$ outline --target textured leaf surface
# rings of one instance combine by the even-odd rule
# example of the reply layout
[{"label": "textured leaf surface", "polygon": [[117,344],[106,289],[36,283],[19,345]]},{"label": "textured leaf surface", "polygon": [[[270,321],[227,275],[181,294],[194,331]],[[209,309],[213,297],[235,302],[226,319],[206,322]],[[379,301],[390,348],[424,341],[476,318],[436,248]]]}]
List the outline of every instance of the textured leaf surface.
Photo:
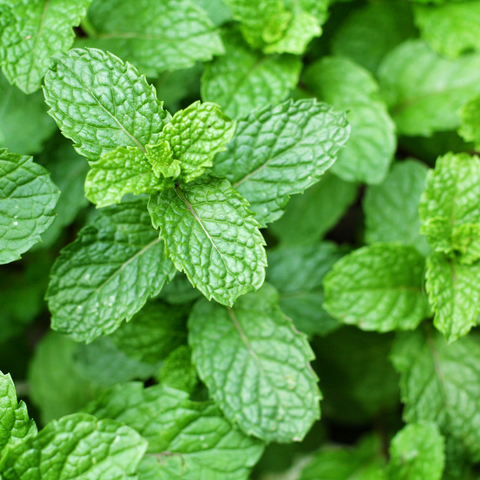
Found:
[{"label": "textured leaf surface", "polygon": [[421,233],[427,236],[429,242],[435,250],[449,254],[456,252],[460,254],[459,262],[464,263],[471,263],[480,258],[480,208],[476,199],[480,198],[480,157],[467,154],[454,154],[450,153],[437,159],[434,170],[429,172],[427,179],[425,192],[421,199],[419,211],[420,217],[423,223]]},{"label": "textured leaf surface", "polygon": [[425,332],[420,330],[399,336],[392,352],[392,359],[395,367],[401,375],[400,386],[405,407],[403,412],[404,418],[407,422],[431,421],[436,423],[444,435],[450,435],[466,449],[473,462],[477,462],[480,457],[479,439],[480,425],[480,371],[478,367],[480,360],[480,345],[478,337],[472,334],[448,345],[441,335],[432,331]]},{"label": "textured leaf surface", "polygon": [[174,271],[172,263],[163,256],[163,244],[151,224],[144,200],[137,200],[104,210],[94,222],[81,231],[77,240],[63,249],[52,270],[47,297],[52,315],[52,328],[70,334],[74,339],[90,341],[97,336],[113,332],[123,320],[131,318],[145,303],[149,296],[158,294],[164,283],[173,277]]},{"label": "textured leaf surface", "polygon": [[4,454],[4,450],[8,447],[19,443],[25,438],[38,432],[34,420],[30,419],[28,415],[27,408],[23,401],[18,404],[15,386],[9,374],[5,375],[0,372],[0,459]]},{"label": "textured leaf surface", "polygon": [[160,384],[190,393],[194,391],[198,383],[198,378],[195,367],[192,363],[191,358],[191,349],[186,345],[181,345],[172,352],[165,360],[160,371],[158,378]]},{"label": "textured leaf surface", "polygon": [[146,442],[131,428],[112,420],[98,420],[91,415],[79,413],[51,422],[36,436],[28,438],[14,448],[8,451],[6,456],[0,461],[0,471],[5,480],[64,480],[76,478],[88,479],[105,478],[113,480],[121,480],[134,473],[147,447]]},{"label": "textured leaf surface", "polygon": [[94,49],[75,49],[56,57],[54,65],[45,78],[45,99],[50,108],[49,114],[54,118],[63,134],[74,141],[78,152],[92,160],[98,160],[103,153],[125,146],[138,147],[142,149],[144,145],[158,143],[162,129],[169,119],[169,115],[158,101],[154,90],[138,72],[135,68],[109,53]]},{"label": "textured leaf surface", "polygon": [[461,123],[458,133],[462,136],[465,141],[474,142],[476,149],[479,149],[480,143],[480,97],[476,96],[464,105],[460,111]]},{"label": "textured leaf surface", "polygon": [[265,56],[258,52],[250,50],[238,35],[233,33],[228,33],[223,37],[226,53],[207,65],[201,81],[202,100],[218,103],[225,114],[232,118],[238,118],[250,113],[253,109],[262,107],[269,104],[276,104],[285,99],[298,82],[301,68],[301,63],[298,58],[290,55],[274,56]]},{"label": "textured leaf surface", "polygon": [[456,57],[467,50],[480,50],[480,35],[478,30],[478,26],[480,22],[480,2],[476,0],[459,3],[447,3],[443,5],[428,6],[426,5],[418,5],[414,7],[415,19],[415,23],[419,28],[422,36],[429,44],[432,48],[440,54],[449,57]]},{"label": "textured leaf surface", "polygon": [[39,165],[33,162],[31,157],[10,153],[5,149],[0,149],[0,265],[19,259],[21,255],[41,240],[40,235],[51,225],[55,218],[53,210],[57,202],[60,192],[50,179],[48,171]]},{"label": "textured leaf surface", "polygon": [[289,101],[276,106],[270,106],[255,111],[238,121],[237,131],[233,140],[227,147],[227,151],[218,155],[215,160],[214,172],[221,176],[226,176],[236,190],[248,200],[253,211],[257,214],[256,218],[262,225],[274,221],[282,215],[290,195],[300,193],[319,180],[321,176],[335,161],[337,152],[347,140],[350,130],[343,114],[338,113],[325,104],[311,100]]},{"label": "textured leaf surface", "polygon": [[429,307],[423,292],[423,274],[425,267],[425,260],[414,248],[398,244],[379,244],[369,247],[365,247],[357,250],[337,262],[330,273],[324,278],[325,298],[324,308],[333,316],[348,324],[353,324],[364,330],[376,330],[382,332],[398,329],[402,330],[415,328],[421,320],[429,316]]},{"label": "textured leaf surface", "polygon": [[470,266],[459,264],[441,254],[433,254],[428,258],[426,276],[426,287],[432,308],[435,313],[434,324],[445,336],[448,341],[452,341],[466,334],[476,323],[476,318],[480,311],[480,267],[478,263]]},{"label": "textured leaf surface", "polygon": [[220,55],[224,53],[221,39],[205,11],[189,0],[163,0],[159,2],[148,0],[138,0],[134,3],[121,0],[96,0],[87,13],[93,30],[93,37],[77,43],[82,46],[96,47],[113,53],[123,59],[130,62],[142,72],[153,77],[163,70],[173,71],[193,66],[196,61],[206,61],[211,59],[213,55]]},{"label": "textured leaf surface", "polygon": [[393,122],[388,114],[386,106],[378,94],[378,85],[369,72],[346,58],[336,57],[326,57],[312,64],[306,71],[304,77],[304,82],[319,99],[341,110],[347,110],[347,119],[351,125],[352,131],[345,148],[339,152],[338,159],[331,171],[346,181],[357,181],[371,184],[380,183],[386,176],[395,151],[396,145]]},{"label": "textured leaf surface", "polygon": [[431,136],[432,132],[455,129],[460,125],[459,109],[469,100],[480,92],[480,54],[468,54],[454,60],[442,57],[435,53],[422,40],[410,40],[398,46],[386,56],[379,69],[378,74],[383,95],[388,104],[399,134]]},{"label": "textured leaf surface", "polygon": [[335,244],[326,242],[300,246],[286,247],[269,251],[268,259],[267,280],[280,292],[280,300],[279,305],[284,313],[293,320],[297,329],[309,335],[318,334],[323,335],[340,326],[340,322],[329,315],[323,308],[324,294],[322,282],[324,277],[336,261],[342,257],[342,253]]},{"label": "textured leaf surface", "polygon": [[424,193],[427,168],[419,162],[412,160],[407,161],[395,164],[383,183],[377,186],[369,186],[366,192],[363,203],[366,227],[365,236],[367,243],[396,242],[416,247],[421,253],[428,254],[430,249],[425,238],[419,234],[421,225],[418,212],[421,194]]},{"label": "textured leaf surface", "polygon": [[148,208],[154,225],[160,232],[160,237],[164,239],[167,258],[171,258],[177,269],[185,272],[191,283],[209,299],[214,299],[220,303],[231,306],[240,295],[259,288],[263,283],[265,275],[266,257],[263,238],[258,229],[258,224],[248,209],[248,204],[230,185],[228,181],[217,178],[211,174],[207,174],[188,185],[184,190],[177,188],[161,192],[151,197]]},{"label": "textured leaf surface", "polygon": [[73,43],[74,35],[72,27],[79,24],[81,17],[85,15],[91,0],[23,0],[12,2],[2,2],[8,7],[1,13],[6,17],[3,24],[3,28],[0,32],[0,60],[4,72],[10,83],[15,84],[26,93],[31,93],[39,89],[43,78],[51,63],[50,55],[68,50]]},{"label": "textured leaf surface", "polygon": [[188,399],[188,393],[161,385],[144,389],[142,383],[130,383],[115,386],[88,407],[88,411],[98,418],[112,418],[133,428],[149,442],[148,451],[157,457],[145,457],[139,470],[142,479],[147,478],[181,478],[187,480],[209,479],[214,480],[245,480],[248,476],[249,470],[257,461],[263,450],[263,446],[260,442],[248,437],[233,427],[222,415],[218,408],[210,402],[193,402]]},{"label": "textured leaf surface", "polygon": [[266,285],[261,291],[247,295],[238,300],[232,310],[204,300],[196,303],[189,319],[189,343],[192,349],[193,361],[201,378],[228,419],[238,425],[247,434],[256,436],[266,441],[289,442],[302,439],[319,416],[319,393],[316,376],[311,369],[308,362],[313,359],[313,354],[305,337],[294,330],[292,322],[283,315],[278,306],[278,295],[273,287]]},{"label": "textured leaf surface", "polygon": [[434,423],[413,423],[406,426],[394,436],[389,447],[390,457],[389,463],[386,469],[386,479],[391,480],[423,480],[427,478],[433,480],[441,480],[445,462],[445,442]]}]

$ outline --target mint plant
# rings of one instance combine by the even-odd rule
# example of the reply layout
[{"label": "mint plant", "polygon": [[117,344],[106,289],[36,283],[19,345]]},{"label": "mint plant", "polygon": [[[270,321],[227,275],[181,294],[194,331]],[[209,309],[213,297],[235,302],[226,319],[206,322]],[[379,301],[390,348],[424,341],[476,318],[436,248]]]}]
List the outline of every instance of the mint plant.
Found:
[{"label": "mint plant", "polygon": [[480,0],[210,0],[81,0],[0,0],[0,319],[0,479],[5,480],[131,479],[240,480],[350,480],[476,480],[480,470],[480,339],[477,328],[480,311],[480,81]]}]

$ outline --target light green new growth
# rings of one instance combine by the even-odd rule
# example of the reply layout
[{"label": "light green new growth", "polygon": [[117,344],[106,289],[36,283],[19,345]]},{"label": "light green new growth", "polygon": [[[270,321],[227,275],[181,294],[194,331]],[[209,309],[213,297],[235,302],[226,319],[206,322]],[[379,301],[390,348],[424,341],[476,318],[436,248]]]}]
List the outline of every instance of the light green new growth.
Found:
[{"label": "light green new growth", "polygon": [[191,358],[191,351],[189,347],[185,345],[181,345],[170,354],[165,360],[160,371],[158,378],[159,383],[164,385],[170,387],[190,393],[194,391],[198,383],[198,378],[195,367],[192,363]]},{"label": "light green new growth", "polygon": [[265,243],[252,212],[248,211],[248,203],[231,186],[227,180],[219,179],[209,172],[182,188],[178,187],[153,195],[148,205],[153,224],[160,232],[160,237],[164,239],[166,256],[172,260],[178,270],[185,272],[193,286],[197,288],[207,297],[225,305],[231,306],[239,296],[261,287],[265,278],[266,254],[263,247]]},{"label": "light green new growth", "polygon": [[180,162],[173,158],[173,153],[170,145],[167,140],[162,140],[156,146],[148,145],[145,146],[146,152],[145,156],[150,164],[154,174],[159,178],[168,178],[175,179],[179,176],[181,171]]},{"label": "light green new growth", "polygon": [[461,123],[458,133],[465,139],[463,140],[474,142],[476,149],[480,149],[480,96],[476,96],[464,105],[460,111]]},{"label": "light green new growth", "polygon": [[337,153],[347,140],[350,133],[350,128],[343,114],[337,112],[327,105],[313,100],[288,101],[276,106],[269,106],[255,111],[238,121],[237,131],[233,140],[227,147],[227,151],[218,155],[215,160],[214,172],[221,176],[226,176],[236,190],[247,199],[258,220],[262,226],[279,218],[283,213],[290,195],[301,193],[319,180],[322,175],[335,161]]},{"label": "light green new growth", "polygon": [[357,325],[360,329],[384,332],[397,329],[404,330],[416,328],[420,321],[429,316],[430,310],[423,289],[423,275],[425,267],[425,259],[413,247],[392,243],[390,244],[379,244],[358,249],[338,261],[324,279],[325,297],[324,307],[331,315],[348,324]]},{"label": "light green new growth", "polygon": [[72,27],[78,26],[92,0],[24,0],[3,2],[0,6],[0,16],[3,17],[0,26],[0,63],[6,76],[11,83],[16,85],[26,93],[31,93],[40,88],[42,80],[51,63],[51,55],[68,50],[74,42],[74,33]]},{"label": "light green new growth", "polygon": [[428,237],[428,241],[435,250],[451,256],[455,253],[459,256],[459,263],[471,264],[480,258],[480,208],[478,204],[480,197],[480,158],[466,153],[456,154],[449,153],[437,159],[434,170],[429,171],[427,179],[425,192],[421,199],[419,210],[420,217],[423,223],[420,232]]},{"label": "light green new growth", "polygon": [[9,374],[5,375],[0,370],[0,460],[4,457],[8,448],[22,442],[22,440],[37,433],[37,428],[33,419],[29,418],[26,406],[23,401],[18,403],[16,393],[15,386]]},{"label": "light green new growth", "polygon": [[192,349],[192,358],[200,377],[208,387],[211,397],[215,399],[227,418],[249,435],[253,435],[268,442],[275,441],[283,443],[302,440],[320,414],[319,405],[320,395],[315,374],[308,364],[315,357],[305,337],[294,329],[293,324],[278,308],[278,292],[268,284],[259,291],[240,298],[232,309],[204,300],[195,304],[189,319],[189,343]]},{"label": "light green new growth", "polygon": [[23,442],[8,450],[0,462],[0,474],[4,480],[45,480],[92,479],[106,478],[113,480],[122,480],[134,473],[147,447],[147,442],[133,429],[113,420],[98,420],[93,416],[82,413],[77,413],[52,422],[45,427],[38,435],[26,438]]},{"label": "light green new growth", "polygon": [[9,152],[5,149],[0,149],[0,264],[5,264],[20,259],[22,254],[28,250],[35,244],[41,241],[41,234],[51,225],[55,218],[54,209],[60,194],[58,189],[51,180],[49,172],[38,164],[34,163],[32,157],[24,156]]},{"label": "light green new growth", "polygon": [[151,225],[151,219],[147,212],[145,198],[109,208],[103,211],[94,222],[80,231],[78,239],[63,249],[52,269],[50,282],[46,297],[52,314],[52,328],[69,334],[78,341],[91,341],[98,336],[113,332],[123,320],[128,320],[144,305],[148,298],[159,293],[163,285],[173,277],[175,270],[172,263],[164,257],[164,245]]}]

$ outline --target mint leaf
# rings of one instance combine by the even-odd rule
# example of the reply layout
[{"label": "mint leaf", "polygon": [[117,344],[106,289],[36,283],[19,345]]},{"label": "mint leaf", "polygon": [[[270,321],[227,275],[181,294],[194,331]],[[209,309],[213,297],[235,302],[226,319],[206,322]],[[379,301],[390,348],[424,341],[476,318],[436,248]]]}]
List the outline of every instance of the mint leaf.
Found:
[{"label": "mint leaf", "polygon": [[420,30],[422,36],[436,52],[447,57],[454,58],[467,51],[480,49],[480,36],[478,33],[477,26],[480,20],[480,2],[474,0],[460,3],[447,3],[443,5],[428,6],[418,5],[414,7],[415,22]]},{"label": "mint leaf", "polygon": [[469,100],[480,93],[480,54],[468,54],[453,60],[442,57],[431,50],[422,40],[410,40],[398,46],[386,56],[379,69],[378,74],[383,96],[388,104],[399,134],[431,136],[432,132],[455,129],[460,125],[459,109]]},{"label": "mint leaf", "polygon": [[58,189],[49,178],[49,172],[39,165],[33,162],[31,157],[10,153],[5,149],[0,149],[0,264],[5,264],[20,259],[21,255],[41,240],[40,235],[51,225],[55,218],[53,210],[60,194]]},{"label": "mint leaf", "polygon": [[324,279],[325,297],[324,308],[334,317],[348,324],[357,325],[360,329],[384,332],[397,329],[403,330],[413,329],[425,318],[429,316],[429,306],[423,292],[423,274],[425,267],[425,260],[414,248],[398,244],[377,244],[372,246],[360,248],[338,261]]},{"label": "mint leaf", "polygon": [[77,240],[63,249],[52,269],[50,282],[46,297],[52,314],[52,328],[69,334],[75,340],[91,341],[98,336],[113,332],[123,320],[128,320],[143,306],[149,297],[158,294],[164,283],[173,277],[174,271],[173,264],[163,256],[164,247],[156,232],[151,226],[151,220],[146,210],[146,200],[140,199],[103,210],[96,220],[81,231]]},{"label": "mint leaf", "polygon": [[227,418],[239,426],[244,432],[269,442],[274,441],[285,443],[302,440],[320,413],[318,403],[320,396],[315,375],[308,365],[313,358],[313,354],[305,337],[294,330],[292,322],[278,308],[278,293],[268,284],[259,291],[240,298],[232,309],[202,300],[195,304],[189,319],[189,343],[192,349],[193,361],[200,377],[206,384],[212,397],[216,400]]},{"label": "mint leaf", "polygon": [[479,149],[480,141],[480,97],[476,96],[464,105],[460,111],[461,123],[458,133],[462,136],[465,141],[471,142],[475,142],[475,148]]},{"label": "mint leaf", "polygon": [[319,180],[322,174],[334,163],[337,152],[347,140],[350,130],[343,114],[338,113],[330,107],[312,100],[289,101],[276,106],[268,106],[239,120],[235,137],[227,147],[227,151],[218,155],[215,161],[214,172],[221,176],[226,176],[236,190],[247,199],[257,214],[256,218],[262,226],[277,219],[282,215],[290,195],[301,193]]},{"label": "mint leaf", "polygon": [[370,184],[380,183],[386,176],[396,148],[396,142],[393,122],[388,114],[386,106],[378,94],[379,87],[369,72],[346,58],[336,57],[325,57],[310,66],[304,74],[304,82],[319,99],[341,110],[347,110],[347,118],[352,127],[352,132],[346,144],[346,148],[339,152],[338,159],[331,171],[346,181],[356,181]]},{"label": "mint leaf", "polygon": [[121,0],[96,0],[90,8],[88,14],[92,30],[92,38],[79,40],[78,45],[99,48],[110,52],[131,63],[141,71],[153,77],[163,70],[174,70],[192,67],[196,61],[206,61],[211,59],[213,55],[220,55],[224,53],[221,40],[214,26],[203,10],[189,0],[164,0],[160,2],[152,2],[148,0],[142,0],[132,3]]},{"label": "mint leaf", "polygon": [[215,480],[246,480],[250,469],[257,461],[263,450],[263,446],[260,442],[248,437],[233,427],[221,414],[218,408],[210,402],[194,402],[188,399],[188,393],[161,385],[146,388],[140,383],[129,383],[113,387],[86,408],[98,418],[112,418],[131,427],[140,433],[149,443],[147,451],[155,456],[147,455],[139,468],[140,478],[149,478],[149,474],[156,478],[182,478],[189,480],[204,478]]},{"label": "mint leaf", "polygon": [[[425,165],[414,160],[394,163],[392,169],[381,185],[368,187],[363,202],[365,217],[365,238],[367,243],[396,242],[413,246],[421,253],[428,254],[430,250],[425,238],[419,232],[421,225],[418,211],[421,196],[424,191],[427,172]],[[402,222],[397,222],[400,217]]]},{"label": "mint leaf", "polygon": [[218,103],[225,114],[232,118],[242,117],[254,109],[277,103],[285,99],[298,82],[301,68],[301,63],[298,58],[290,55],[274,56],[265,56],[248,48],[239,35],[233,32],[227,32],[223,37],[226,53],[222,56],[217,58],[207,65],[201,80],[202,100]]},{"label": "mint leaf", "polygon": [[9,450],[0,462],[0,472],[5,480],[21,480],[87,478],[108,478],[114,480],[120,480],[134,473],[146,449],[146,442],[132,429],[113,420],[98,420],[92,416],[81,412],[52,422],[37,435],[26,439],[15,447]]},{"label": "mint leaf", "polygon": [[[269,251],[268,259],[267,280],[279,291],[280,297],[279,305],[285,314],[292,319],[297,329],[311,336],[315,334],[325,335],[340,326],[338,320],[334,319],[323,309],[324,295],[322,282],[324,277],[336,261],[342,257],[342,253],[334,243],[325,242],[301,246],[284,247]],[[304,268],[299,268],[300,264]]]},{"label": "mint leaf", "polygon": [[109,337],[118,348],[132,358],[142,362],[154,364],[162,360],[186,340],[185,326],[188,309],[182,306],[174,306],[158,301],[148,302],[139,312],[135,314],[129,322],[123,324]]},{"label": "mint leaf", "polygon": [[154,88],[147,83],[145,77],[141,76],[134,67],[111,54],[94,49],[73,49],[66,53],[55,57],[53,66],[46,76],[44,90],[46,102],[50,107],[50,115],[54,118],[63,134],[74,141],[77,151],[91,160],[98,160],[104,153],[126,146],[137,147],[143,151],[146,144],[156,145],[160,139],[160,133],[169,119],[169,114],[163,110],[162,105],[156,98]]},{"label": "mint leaf", "polygon": [[92,0],[63,0],[59,1],[41,0],[34,0],[27,2],[4,2],[2,15],[5,19],[0,30],[0,63],[7,78],[11,84],[15,84],[26,93],[31,93],[39,89],[43,78],[51,63],[50,57],[55,53],[65,51],[71,47],[74,37],[72,26],[78,26]]},{"label": "mint leaf", "polygon": [[229,182],[207,173],[182,189],[180,187],[155,194],[151,197],[148,207],[154,227],[160,230],[160,237],[164,239],[166,256],[172,260],[178,270],[185,272],[191,283],[207,297],[225,305],[231,306],[239,296],[259,288],[263,283],[265,275],[266,257],[263,238],[258,229],[258,224],[248,209],[248,203],[231,187]]},{"label": "mint leaf", "polygon": [[477,336],[472,334],[449,345],[438,332],[420,330],[399,336],[392,352],[392,360],[396,369],[401,375],[401,384],[402,400],[405,404],[403,415],[407,422],[431,421],[437,424],[442,434],[452,436],[467,452],[473,462],[477,462],[480,457],[479,427],[480,423],[479,410],[479,399],[480,371],[477,367],[480,356],[480,344]]},{"label": "mint leaf", "polygon": [[445,336],[448,341],[452,341],[468,333],[472,326],[476,325],[476,318],[480,310],[480,283],[479,279],[480,267],[478,263],[470,266],[459,264],[454,260],[449,259],[443,254],[433,254],[428,258],[426,276],[426,287],[432,308],[435,313],[434,324]]},{"label": "mint leaf", "polygon": [[206,12],[213,23],[217,26],[219,26],[228,21],[232,20],[232,14],[228,6],[221,0],[194,0],[194,3],[201,7]]},{"label": "mint leaf", "polygon": [[445,441],[439,432],[437,426],[433,423],[413,423],[406,426],[399,432],[395,436],[392,440],[389,448],[390,458],[385,474],[387,480],[422,480],[427,478],[433,480],[441,480],[445,462]]},{"label": "mint leaf", "polygon": [[191,358],[191,351],[189,347],[185,345],[181,345],[176,349],[166,358],[160,371],[158,379],[160,383],[166,386],[191,393],[194,391],[198,383],[198,378],[195,367],[192,363]]},{"label": "mint leaf", "polygon": [[460,254],[459,262],[469,264],[480,258],[480,241],[478,235],[480,231],[480,210],[476,202],[471,202],[472,198],[480,197],[480,157],[466,154],[454,154],[450,153],[437,159],[435,169],[429,172],[427,179],[425,192],[421,200],[419,210],[420,217],[423,223],[420,232],[428,237],[428,241],[435,250],[449,254],[455,252]]},{"label": "mint leaf", "polygon": [[177,271],[177,272],[174,278],[169,284],[165,285],[158,297],[173,305],[182,305],[191,303],[194,300],[201,296],[201,292],[192,286],[185,274]]},{"label": "mint leaf", "polygon": [[20,443],[24,438],[37,434],[37,428],[34,421],[29,418],[26,405],[23,401],[18,403],[16,393],[15,386],[10,375],[5,375],[0,372],[0,459],[4,456],[7,448],[11,446]]}]

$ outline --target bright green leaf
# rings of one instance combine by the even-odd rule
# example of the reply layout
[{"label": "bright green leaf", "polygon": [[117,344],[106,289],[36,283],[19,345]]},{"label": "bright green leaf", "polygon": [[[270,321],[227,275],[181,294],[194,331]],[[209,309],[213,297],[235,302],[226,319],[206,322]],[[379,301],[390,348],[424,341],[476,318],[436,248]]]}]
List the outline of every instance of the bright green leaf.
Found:
[{"label": "bright green leaf", "polygon": [[461,125],[458,132],[463,138],[466,141],[475,143],[475,148],[480,149],[480,97],[476,96],[464,105],[460,111]]},{"label": "bright green leaf", "polygon": [[198,383],[198,378],[195,367],[192,363],[191,358],[191,351],[189,347],[185,345],[181,345],[170,354],[165,360],[160,371],[158,378],[160,384],[190,393],[193,392]]},{"label": "bright green leaf", "polygon": [[258,221],[263,225],[277,219],[282,215],[290,195],[301,193],[319,180],[321,176],[335,161],[337,152],[347,140],[350,130],[344,116],[325,104],[310,100],[289,101],[276,106],[269,106],[255,111],[238,121],[237,131],[233,140],[227,147],[227,151],[216,156],[214,170],[216,174],[227,177],[235,189],[249,201]]},{"label": "bright green leaf", "polygon": [[397,329],[403,330],[416,328],[420,321],[429,316],[429,307],[423,291],[423,275],[425,267],[425,260],[413,247],[397,244],[378,244],[356,250],[338,261],[324,279],[325,295],[324,308],[333,316],[348,324],[357,325],[360,329],[384,332]]},{"label": "bright green leaf", "polygon": [[148,206],[154,226],[160,231],[160,237],[164,239],[167,257],[171,259],[177,269],[186,273],[191,283],[209,299],[213,299],[225,305],[231,306],[239,296],[253,290],[257,290],[263,283],[265,275],[266,257],[263,237],[258,229],[258,224],[248,209],[248,203],[231,187],[229,182],[208,173],[187,185],[185,189],[177,187],[152,196]]},{"label": "bright green leaf", "polygon": [[159,178],[169,178],[176,179],[180,174],[181,170],[179,161],[174,159],[172,150],[169,142],[163,139],[160,143],[154,146],[148,145],[146,147],[146,156],[155,175]]},{"label": "bright green leaf", "polygon": [[189,341],[193,354],[193,361],[201,378],[228,419],[236,424],[246,433],[260,438],[268,442],[273,441],[285,443],[302,440],[320,413],[319,406],[320,393],[318,389],[316,376],[308,365],[314,357],[305,336],[294,329],[291,320],[284,316],[278,306],[278,294],[273,287],[266,284],[262,290],[240,298],[232,309],[202,300],[195,305],[189,319]]},{"label": "bright green leaf", "polygon": [[77,240],[63,249],[53,267],[47,297],[52,315],[52,328],[69,334],[76,340],[91,341],[98,336],[113,332],[123,320],[128,320],[143,306],[149,297],[158,294],[164,283],[173,277],[174,271],[173,265],[163,254],[164,247],[156,232],[152,227],[144,198],[103,210],[96,220],[80,232]]},{"label": "bright green leaf", "polygon": [[41,234],[51,225],[55,218],[54,209],[60,194],[59,190],[50,179],[49,172],[39,165],[33,162],[31,157],[10,153],[5,149],[0,149],[0,264],[5,264],[21,258],[20,256],[41,240]]}]

